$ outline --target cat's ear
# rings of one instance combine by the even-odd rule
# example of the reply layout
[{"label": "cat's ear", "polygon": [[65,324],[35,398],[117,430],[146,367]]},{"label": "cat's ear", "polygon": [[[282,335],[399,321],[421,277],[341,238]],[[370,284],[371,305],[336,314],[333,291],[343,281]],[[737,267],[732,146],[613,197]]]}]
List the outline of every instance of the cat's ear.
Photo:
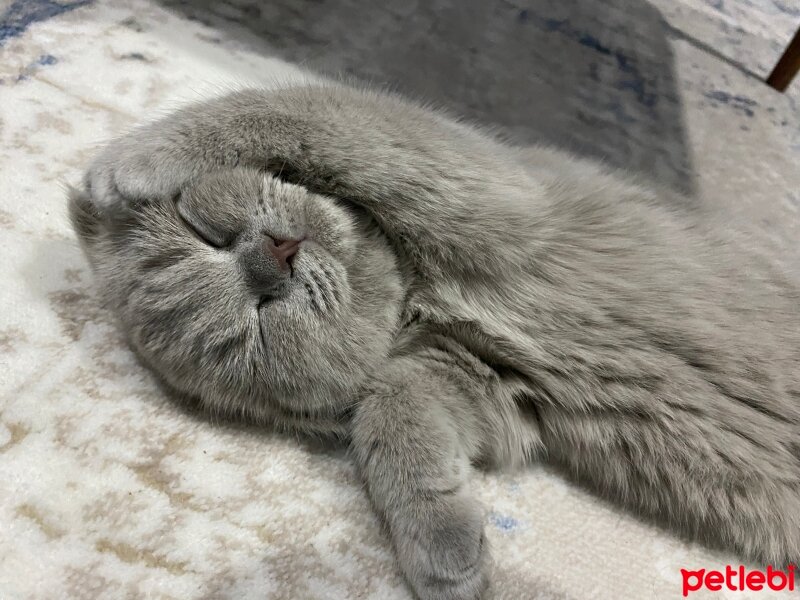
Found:
[{"label": "cat's ear", "polygon": [[92,243],[98,236],[103,228],[103,216],[90,195],[85,189],[80,189],[70,185],[67,189],[68,201],[68,210],[71,223],[79,238],[85,243]]}]

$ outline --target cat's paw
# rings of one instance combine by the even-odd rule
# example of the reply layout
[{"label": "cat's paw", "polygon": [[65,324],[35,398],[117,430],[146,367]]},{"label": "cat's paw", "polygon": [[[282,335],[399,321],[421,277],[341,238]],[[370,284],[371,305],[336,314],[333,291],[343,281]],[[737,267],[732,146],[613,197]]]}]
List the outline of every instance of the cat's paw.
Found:
[{"label": "cat's paw", "polygon": [[129,202],[119,189],[116,182],[115,164],[103,153],[94,160],[85,174],[83,180],[84,190],[91,199],[92,203],[101,214],[108,215],[114,214],[126,206]]},{"label": "cat's paw", "polygon": [[181,161],[165,147],[157,147],[146,139],[140,139],[132,135],[109,143],[93,161],[84,177],[84,186],[95,206],[103,214],[111,216],[144,202],[173,198],[184,183],[193,177],[197,169],[195,165]]},{"label": "cat's paw", "polygon": [[482,512],[479,504],[462,492],[455,495],[416,501],[408,511],[391,519],[391,531],[400,564],[413,589],[421,600],[476,600],[482,597],[488,585],[488,574],[489,554],[482,524]]}]

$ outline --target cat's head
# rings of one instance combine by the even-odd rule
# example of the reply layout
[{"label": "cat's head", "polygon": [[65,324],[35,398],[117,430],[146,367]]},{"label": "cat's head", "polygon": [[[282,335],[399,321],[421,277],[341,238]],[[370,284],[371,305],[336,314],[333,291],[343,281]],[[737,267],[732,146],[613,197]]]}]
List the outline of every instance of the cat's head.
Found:
[{"label": "cat's head", "polygon": [[71,191],[70,212],[73,225],[93,266],[104,298],[118,315],[134,349],[168,384],[215,410],[283,424],[335,429],[335,423],[343,420],[356,391],[374,367],[387,356],[398,319],[403,289],[396,259],[383,235],[369,218],[335,200],[283,182],[255,170],[239,169],[209,174],[185,187],[175,201],[146,202],[117,210],[119,214],[101,214],[88,192]]}]

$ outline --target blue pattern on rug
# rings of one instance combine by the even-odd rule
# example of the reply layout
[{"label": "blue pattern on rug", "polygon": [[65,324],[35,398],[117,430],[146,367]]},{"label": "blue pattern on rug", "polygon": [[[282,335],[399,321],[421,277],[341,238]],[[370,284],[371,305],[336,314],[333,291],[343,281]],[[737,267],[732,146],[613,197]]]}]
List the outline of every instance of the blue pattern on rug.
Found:
[{"label": "blue pattern on rug", "polygon": [[506,532],[512,532],[520,526],[520,522],[516,519],[510,516],[503,515],[493,512],[489,516],[491,523],[499,530]]},{"label": "blue pattern on rug", "polygon": [[91,4],[93,0],[79,0],[61,3],[50,0],[15,0],[0,17],[0,46],[4,45],[7,40],[21,35],[31,24],[49,19],[85,5]]}]

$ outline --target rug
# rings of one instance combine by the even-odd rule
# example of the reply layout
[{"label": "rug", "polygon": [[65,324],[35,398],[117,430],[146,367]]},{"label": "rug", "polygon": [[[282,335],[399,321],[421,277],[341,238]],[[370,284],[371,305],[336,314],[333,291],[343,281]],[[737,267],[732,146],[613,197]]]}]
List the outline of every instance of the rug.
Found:
[{"label": "rug", "polygon": [[[183,103],[245,85],[277,85],[322,74],[355,77],[424,97],[522,140],[553,142],[643,174],[686,193],[702,210],[722,211],[791,269],[800,264],[800,119],[795,91],[781,96],[758,80],[780,51],[781,40],[800,17],[778,2],[611,2],[410,2],[392,9],[362,2],[227,2],[0,0],[0,381],[0,599],[411,599],[346,452],[257,429],[216,422],[178,407],[131,354],[96,294],[91,274],[66,219],[64,184],[77,182],[99,143]],[[680,539],[612,507],[545,468],[536,466],[511,473],[478,473],[474,486],[486,510],[485,525],[494,560],[491,597],[509,599],[682,598],[681,569],[721,569],[739,559]],[[747,598],[747,593],[697,591],[691,598]],[[763,591],[753,598],[786,597]]]}]

